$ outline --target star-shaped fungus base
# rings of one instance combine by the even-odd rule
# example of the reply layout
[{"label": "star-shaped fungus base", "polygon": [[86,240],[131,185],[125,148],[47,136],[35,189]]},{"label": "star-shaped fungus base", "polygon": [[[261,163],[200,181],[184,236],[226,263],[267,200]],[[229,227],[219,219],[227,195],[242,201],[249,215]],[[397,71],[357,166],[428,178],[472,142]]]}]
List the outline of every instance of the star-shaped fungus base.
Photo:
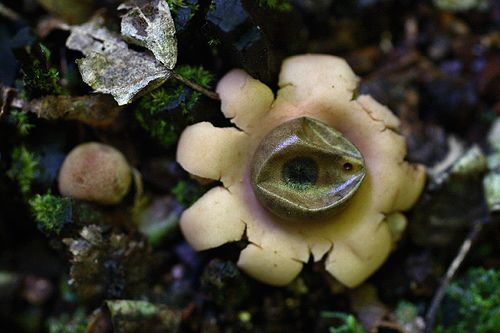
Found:
[{"label": "star-shaped fungus base", "polygon": [[[224,76],[218,84],[217,91],[221,98],[222,112],[238,127],[218,128],[207,122],[198,123],[189,127],[182,133],[177,150],[177,160],[185,170],[198,177],[221,181],[223,186],[213,188],[182,214],[181,229],[188,242],[197,250],[203,250],[240,240],[245,233],[249,243],[239,256],[238,267],[261,282],[279,286],[288,284],[295,278],[312,255],[314,261],[324,260],[326,270],[339,281],[350,288],[359,285],[384,262],[400,233],[391,232],[391,224],[405,225],[406,219],[400,212],[409,209],[419,197],[425,182],[425,167],[405,162],[406,148],[405,140],[399,133],[399,120],[392,112],[369,96],[352,97],[358,80],[344,59],[326,55],[299,55],[284,60],[279,78],[279,90],[276,98],[267,86],[240,70],[233,70]],[[338,131],[358,148],[365,161],[366,175],[362,183],[345,208],[337,214],[317,220],[290,221],[279,218],[261,205],[253,191],[250,176],[252,158],[262,139],[279,124],[301,117],[317,119]]]}]

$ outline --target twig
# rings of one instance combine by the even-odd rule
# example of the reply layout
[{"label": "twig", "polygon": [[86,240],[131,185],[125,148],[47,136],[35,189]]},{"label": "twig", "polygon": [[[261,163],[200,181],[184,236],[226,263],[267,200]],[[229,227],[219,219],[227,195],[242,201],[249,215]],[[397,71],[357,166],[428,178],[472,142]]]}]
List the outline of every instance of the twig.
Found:
[{"label": "twig", "polygon": [[16,93],[15,89],[11,88],[12,87],[7,87],[0,84],[0,119],[5,113],[6,115],[11,106],[18,107],[17,105],[14,105],[14,101],[17,104],[21,102],[20,100],[19,100],[15,97]]},{"label": "twig", "polygon": [[216,100],[220,100],[219,95],[216,93],[205,88],[200,85],[185,78],[179,74],[175,72],[172,72],[172,76],[177,80],[188,86],[193,89],[203,94],[212,99]]},{"label": "twig", "polygon": [[432,300],[430,307],[426,314],[425,319],[426,324],[425,326],[424,333],[431,333],[434,325],[436,314],[449,284],[451,280],[467,255],[472,245],[479,235],[484,223],[484,220],[476,220],[470,232],[462,244],[461,248],[449,267],[436,292]]},{"label": "twig", "polygon": [[10,106],[15,108],[24,109],[29,105],[29,102],[26,101],[22,99],[15,97],[13,97],[10,103]]},{"label": "twig", "polygon": [[37,35],[43,38],[47,37],[53,30],[57,29],[65,31],[69,31],[70,29],[70,25],[69,25],[60,19],[55,17],[50,16],[46,17],[45,17],[38,21],[37,25],[35,30]]},{"label": "twig", "polygon": [[13,21],[19,22],[23,21],[23,18],[13,10],[0,3],[0,16],[3,16]]},{"label": "twig", "polygon": [[362,80],[366,82],[376,79],[380,77],[389,75],[402,70],[408,67],[413,65],[424,58],[415,50],[411,50],[400,57],[394,62],[389,63],[378,70],[369,75]]},{"label": "twig", "polygon": [[388,328],[402,333],[406,333],[404,329],[399,323],[386,320],[381,320],[379,321],[378,322],[376,328],[380,327],[384,328]]}]

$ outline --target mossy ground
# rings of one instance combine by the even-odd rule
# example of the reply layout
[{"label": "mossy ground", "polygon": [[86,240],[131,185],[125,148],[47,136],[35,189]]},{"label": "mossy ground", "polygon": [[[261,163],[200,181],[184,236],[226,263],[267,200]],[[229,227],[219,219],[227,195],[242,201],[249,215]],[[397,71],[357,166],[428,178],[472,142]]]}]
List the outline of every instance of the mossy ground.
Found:
[{"label": "mossy ground", "polygon": [[[34,2],[4,0],[0,8],[0,106],[15,104],[0,110],[0,321],[5,332],[135,332],[138,326],[170,332],[328,332],[357,333],[365,331],[421,333],[423,318],[443,275],[473,223],[484,222],[483,230],[447,292],[437,318],[435,333],[466,332],[499,333],[499,240],[498,215],[490,214],[482,190],[482,174],[437,184],[431,180],[419,204],[407,214],[410,226],[385,264],[363,287],[350,292],[324,271],[323,262],[309,262],[295,282],[284,288],[266,286],[249,278],[236,267],[239,252],[246,246],[246,239],[204,252],[196,252],[186,243],[179,229],[179,214],[215,184],[201,185],[175,163],[175,146],[183,128],[202,119],[221,127],[233,126],[220,112],[220,103],[173,79],[144,94],[125,107],[108,112],[109,101],[91,104],[100,111],[66,119],[60,110],[52,117],[36,117],[34,101],[57,101],[56,96],[75,97],[75,113],[83,112],[80,96],[93,96],[92,88],[83,83],[75,61],[83,56],[66,48],[67,30],[43,31],[46,16],[56,15]],[[175,72],[205,88],[213,90],[217,81],[232,68],[241,68],[276,89],[281,59],[298,53],[327,53],[344,57],[361,78],[358,94],[369,94],[399,115],[408,145],[408,160],[433,166],[447,158],[451,147],[478,145],[485,155],[494,156],[494,143],[488,142],[487,132],[499,115],[498,70],[498,4],[494,1],[354,1],[168,0],[176,24],[179,53]],[[56,175],[65,155],[77,144],[90,141],[106,142],[123,152],[142,178],[120,205],[104,207],[59,196]],[[104,7],[107,28],[119,31],[118,1],[74,1],[92,8]],[[145,209],[155,237],[141,232],[138,211]],[[75,20],[74,11],[57,9],[58,18]],[[79,13],[78,20],[87,20],[91,10]],[[15,90],[17,95],[4,94],[5,86]],[[12,9],[18,16],[8,14],[2,6]],[[490,166],[489,173],[499,172],[495,166]],[[77,121],[94,117],[101,121]],[[148,52],[134,45],[136,52]]]}]

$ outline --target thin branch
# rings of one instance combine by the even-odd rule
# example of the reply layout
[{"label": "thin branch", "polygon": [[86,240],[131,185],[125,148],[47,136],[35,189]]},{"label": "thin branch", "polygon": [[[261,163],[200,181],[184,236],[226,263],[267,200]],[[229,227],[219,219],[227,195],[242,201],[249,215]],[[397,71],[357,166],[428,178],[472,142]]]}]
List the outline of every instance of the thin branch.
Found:
[{"label": "thin branch", "polygon": [[431,333],[434,326],[436,314],[443,299],[444,295],[451,280],[462,263],[471,248],[472,245],[478,237],[484,224],[484,220],[476,220],[464,242],[463,242],[459,251],[449,267],[438,288],[432,300],[430,307],[426,314],[425,319],[426,324],[425,326],[424,333]]},{"label": "thin branch", "polygon": [[35,29],[37,35],[43,39],[44,38],[48,36],[52,31],[57,29],[65,31],[69,31],[70,29],[70,25],[69,25],[60,19],[52,16],[48,16],[43,18],[39,20]]},{"label": "thin branch", "polygon": [[5,114],[7,114],[10,108],[10,107],[15,106],[13,107],[18,107],[17,105],[13,105],[13,102],[19,102],[16,97],[15,98],[16,93],[15,89],[0,84],[0,118]]},{"label": "thin branch", "polygon": [[193,89],[199,92],[212,99],[216,100],[220,100],[219,95],[215,92],[209,90],[196,83],[189,80],[185,78],[179,74],[173,71],[172,74],[173,78],[174,78],[179,81]]},{"label": "thin branch", "polygon": [[8,86],[4,86],[0,84],[0,119],[5,115],[7,115],[11,108],[17,108],[25,110],[29,106],[29,102],[17,97],[17,90]]},{"label": "thin branch", "polygon": [[0,3],[0,16],[3,16],[11,20],[12,21],[18,22],[22,22],[23,20],[23,18],[17,13],[13,10]]},{"label": "thin branch", "polygon": [[375,327],[389,328],[396,331],[403,333],[405,333],[405,331],[404,329],[399,323],[385,320],[381,320],[376,324],[379,324]]},{"label": "thin branch", "polygon": [[29,106],[29,102],[26,101],[22,99],[15,97],[11,99],[10,106],[12,107],[21,109],[25,110],[24,109]]},{"label": "thin branch", "polygon": [[363,82],[366,82],[382,77],[395,73],[415,64],[419,61],[424,59],[416,50],[412,50],[402,55],[395,61],[387,64],[383,66],[379,69],[367,76],[362,79]]}]

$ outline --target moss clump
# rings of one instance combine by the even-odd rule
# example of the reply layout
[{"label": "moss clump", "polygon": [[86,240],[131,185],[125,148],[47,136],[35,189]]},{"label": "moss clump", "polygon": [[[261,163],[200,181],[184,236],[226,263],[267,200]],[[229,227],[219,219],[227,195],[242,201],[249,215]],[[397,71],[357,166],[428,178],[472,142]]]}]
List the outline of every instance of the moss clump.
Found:
[{"label": "moss clump", "polygon": [[49,333],[83,333],[87,332],[87,320],[84,309],[79,308],[72,314],[64,313],[57,317],[53,317],[49,318],[47,324],[47,328]]},{"label": "moss clump", "polygon": [[12,160],[11,168],[7,172],[7,176],[18,184],[20,190],[22,194],[27,195],[31,190],[32,183],[35,178],[39,173],[39,160],[37,156],[31,152],[24,146],[17,146],[13,151],[11,156]]},{"label": "moss clump", "polygon": [[36,194],[29,202],[32,213],[40,228],[43,232],[49,235],[54,234],[59,235],[65,225],[76,222],[93,223],[99,219],[99,214],[86,204],[76,202],[74,199],[56,196],[49,193],[44,195]]},{"label": "moss clump", "polygon": [[353,315],[341,312],[325,311],[321,313],[321,317],[325,319],[334,319],[340,321],[340,324],[334,327],[329,327],[329,333],[365,333],[364,329],[361,326]]},{"label": "moss clump", "polygon": [[434,0],[434,3],[439,9],[452,11],[455,12],[471,10],[485,10],[488,6],[488,0]]},{"label": "moss clump", "polygon": [[[135,115],[138,122],[149,133],[151,137],[157,140],[163,145],[167,147],[175,143],[182,129],[189,124],[194,122],[193,109],[201,97],[201,93],[193,90],[179,82],[174,80],[171,80],[164,85],[148,94],[140,99]],[[176,70],[179,75],[208,89],[213,80],[212,74],[201,67],[195,67],[183,65]]]},{"label": "moss clump", "polygon": [[197,10],[199,9],[199,3],[197,2],[186,0],[166,0],[169,6],[170,10],[173,15],[177,15],[178,11],[181,9],[189,9],[192,17]]},{"label": "moss clump", "polygon": [[441,322],[433,332],[437,333],[467,332],[484,333],[491,333],[500,332],[500,270],[496,269],[472,268],[466,273],[465,277],[451,284],[448,289],[441,310]]},{"label": "moss clump", "polygon": [[176,29],[178,33],[186,29],[186,28],[200,8],[199,0],[166,0],[168,4],[174,20]]},{"label": "moss clump", "polygon": [[203,195],[206,191],[206,189],[199,185],[191,181],[184,180],[180,180],[171,190],[171,192],[179,203],[186,207],[190,206]]},{"label": "moss clump", "polygon": [[414,304],[404,300],[398,303],[394,312],[397,318],[398,322],[402,324],[403,325],[408,325],[414,322],[417,318],[419,314],[419,308]]},{"label": "moss clump", "polygon": [[258,3],[260,7],[265,7],[274,10],[282,12],[290,11],[292,9],[292,5],[289,0],[259,0]]},{"label": "moss clump", "polygon": [[16,127],[18,134],[22,137],[29,135],[30,130],[34,128],[34,124],[30,123],[28,116],[26,113],[20,110],[13,110],[9,113],[8,120],[8,121]]},{"label": "moss clump", "polygon": [[51,194],[41,195],[37,194],[29,202],[32,212],[41,229],[47,232],[52,233],[59,234],[64,224],[69,222],[71,213],[72,199],[57,197]]},{"label": "moss clump", "polygon": [[23,63],[22,68],[22,79],[24,84],[25,92],[28,98],[36,98],[47,95],[60,95],[64,93],[64,89],[59,83],[60,78],[58,70],[51,65],[50,61],[51,53],[49,49],[40,42],[36,45],[27,47],[25,55],[26,59]]}]

